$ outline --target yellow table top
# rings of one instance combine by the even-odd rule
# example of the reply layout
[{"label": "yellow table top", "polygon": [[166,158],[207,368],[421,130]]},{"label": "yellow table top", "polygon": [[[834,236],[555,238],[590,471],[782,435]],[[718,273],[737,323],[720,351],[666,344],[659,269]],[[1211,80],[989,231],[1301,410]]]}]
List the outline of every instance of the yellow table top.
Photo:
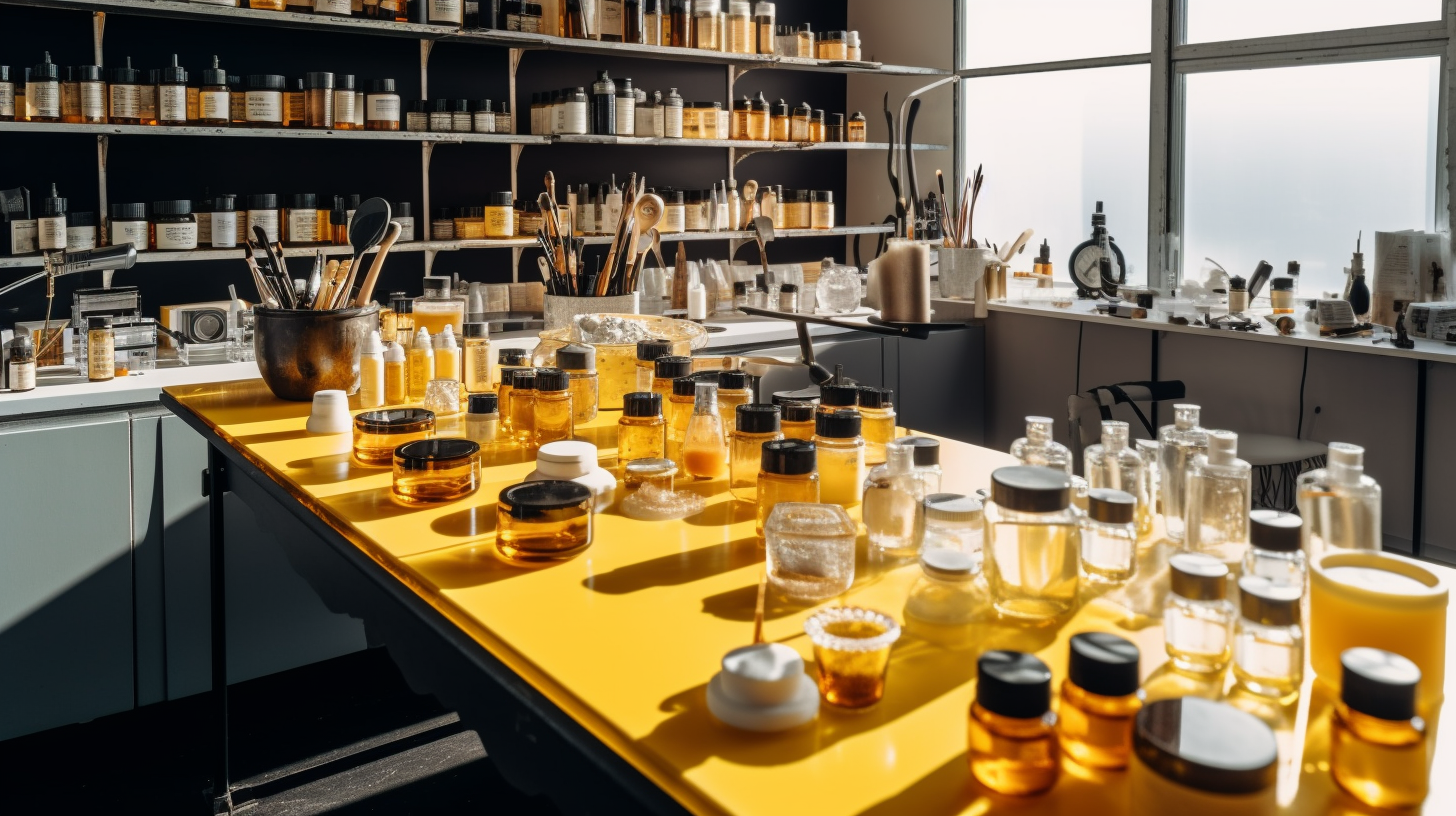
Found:
[{"label": "yellow table top", "polygon": [[[691,486],[709,499],[705,513],[679,522],[647,524],[610,512],[597,515],[594,542],[581,557],[548,567],[527,570],[494,556],[495,499],[500,490],[526,477],[535,456],[510,450],[485,463],[482,489],[465,500],[428,508],[405,508],[392,501],[390,469],[363,469],[337,450],[337,438],[311,436],[303,430],[309,404],[278,401],[257,381],[168,388],[168,392],[282,486],[684,806],[696,814],[975,814],[1013,808],[1019,813],[1118,813],[1127,811],[1125,773],[1091,771],[1064,760],[1062,778],[1048,795],[1018,799],[989,793],[970,777],[966,756],[966,716],[974,691],[976,657],[990,647],[1035,651],[1051,668],[1058,685],[1065,674],[1067,640],[1078,631],[1111,631],[1137,642],[1150,696],[1203,692],[1163,669],[1162,631],[1156,621],[1091,598],[1064,627],[1034,629],[986,624],[947,637],[910,624],[893,651],[884,700],[866,713],[843,713],[823,705],[816,723],[775,735],[738,731],[716,721],[706,708],[705,688],[727,650],[749,643],[764,552],[754,536],[752,508],[732,500],[723,479]],[[1306,672],[1306,687],[1297,704],[1261,713],[1275,726],[1281,749],[1280,801],[1285,813],[1363,813],[1368,811],[1333,786],[1327,771],[1330,693]],[[879,609],[901,621],[909,587],[920,569],[913,563],[874,563],[861,538],[855,585],[838,602]],[[988,485],[991,470],[1014,462],[1008,454],[942,439],[945,490],[966,493]],[[812,650],[802,627],[812,610],[769,602],[764,638],[787,643],[812,663]],[[1426,813],[1456,813],[1456,779],[1456,750],[1437,745]],[[598,445],[604,463],[615,456],[615,412],[609,412],[578,433]],[[1446,694],[1451,696],[1456,670],[1447,669]],[[1161,544],[1144,553],[1145,559],[1164,555]],[[1447,641],[1448,664],[1456,654],[1456,643]]]}]

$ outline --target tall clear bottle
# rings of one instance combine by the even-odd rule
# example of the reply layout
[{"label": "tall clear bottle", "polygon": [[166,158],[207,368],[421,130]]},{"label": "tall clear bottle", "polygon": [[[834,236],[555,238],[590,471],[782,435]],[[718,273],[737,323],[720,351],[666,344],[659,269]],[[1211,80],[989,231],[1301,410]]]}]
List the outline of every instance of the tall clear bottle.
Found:
[{"label": "tall clear bottle", "polygon": [[1297,503],[1304,522],[1302,537],[1304,550],[1311,559],[1319,557],[1331,549],[1356,549],[1377,550],[1381,549],[1381,489],[1378,483],[1363,471],[1363,448],[1349,443],[1333,442],[1328,445],[1328,467],[1305,472],[1297,479]]},{"label": "tall clear bottle", "polygon": [[1159,480],[1161,485],[1166,535],[1171,542],[1184,541],[1184,511],[1186,495],[1186,475],[1188,467],[1195,457],[1206,453],[1208,446],[1208,431],[1199,425],[1201,407],[1191,404],[1175,404],[1175,424],[1162,427],[1159,434],[1160,452]]},{"label": "tall clear bottle", "polygon": [[1142,456],[1129,446],[1129,425],[1120,421],[1103,421],[1101,442],[1088,446],[1084,453],[1084,473],[1090,489],[1106,488],[1123,491],[1134,496],[1136,501],[1135,522],[1139,532],[1149,523],[1152,501],[1147,489]]},{"label": "tall clear bottle", "polygon": [[984,509],[985,532],[983,568],[995,608],[1002,617],[1027,622],[1044,623],[1075,610],[1079,578],[1080,547],[1079,514],[1071,505],[1071,477],[1047,467],[1022,466],[999,468],[992,473],[992,497]]},{"label": "tall clear bottle", "polygon": [[1237,458],[1237,434],[1229,431],[1209,431],[1208,436],[1208,453],[1195,458],[1188,468],[1185,519],[1185,547],[1190,550],[1209,554],[1232,566],[1240,564],[1249,544],[1249,517],[1251,502],[1251,465]]},{"label": "tall clear bottle", "polygon": [[1069,476],[1073,475],[1073,467],[1071,451],[1065,446],[1053,439],[1054,422],[1050,417],[1030,416],[1026,418],[1026,436],[1015,440],[1009,451],[1022,465],[1048,467],[1064,471]]},{"label": "tall clear bottle", "polygon": [[915,471],[915,447],[893,443],[886,446],[886,462],[871,469],[864,485],[862,512],[870,544],[891,555],[906,556],[918,554],[924,532],[924,483]]}]

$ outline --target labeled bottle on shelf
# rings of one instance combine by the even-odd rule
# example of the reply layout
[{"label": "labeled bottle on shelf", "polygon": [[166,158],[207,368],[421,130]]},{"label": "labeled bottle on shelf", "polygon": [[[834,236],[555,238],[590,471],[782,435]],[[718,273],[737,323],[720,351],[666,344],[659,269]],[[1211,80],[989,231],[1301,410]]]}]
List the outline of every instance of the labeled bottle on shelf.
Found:
[{"label": "labeled bottle on shelf", "polygon": [[783,502],[820,503],[820,484],[817,468],[816,445],[811,441],[796,439],[783,439],[762,443],[756,494],[756,535],[762,538],[764,525],[776,505]]},{"label": "labeled bottle on shelf", "polygon": [[809,228],[819,230],[829,230],[835,228],[835,207],[833,197],[833,191],[825,190],[811,191],[810,221]]},{"label": "labeled bottle on shelf", "polygon": [[415,0],[415,2],[426,2],[426,14],[425,21],[430,24],[460,27],[464,26],[464,0]]},{"label": "labeled bottle on shelf", "polygon": [[924,533],[924,484],[915,472],[914,458],[916,450],[911,446],[891,444],[886,447],[887,461],[870,470],[864,485],[862,512],[870,544],[892,556],[908,556],[918,554]]},{"label": "labeled bottle on shelf", "polygon": [[1055,784],[1059,769],[1055,729],[1058,717],[1051,710],[1051,671],[1034,655],[1014,651],[990,650],[978,658],[976,695],[969,714],[969,762],[972,775],[990,790],[1007,795],[1030,795],[1048,790]]},{"label": "labeled bottle on shelf", "polygon": [[1239,579],[1241,614],[1235,629],[1233,652],[1233,671],[1239,687],[1255,694],[1287,701],[1298,694],[1303,677],[1304,637],[1300,622],[1300,600],[1303,588],[1276,584],[1264,577],[1249,575]]},{"label": "labeled bottle on shelf", "polygon": [[1196,457],[1208,452],[1208,431],[1199,425],[1201,407],[1191,404],[1174,404],[1175,422],[1159,429],[1159,477],[1161,485],[1165,534],[1170,541],[1181,543],[1185,539],[1184,520],[1187,492],[1187,474],[1189,466]]},{"label": "labeled bottle on shelf", "polygon": [[1297,480],[1297,503],[1304,522],[1302,537],[1304,550],[1312,560],[1333,550],[1380,550],[1382,537],[1381,512],[1382,493],[1380,485],[1363,470],[1364,447],[1342,442],[1331,442],[1328,447],[1328,463],[1326,467],[1302,473]]},{"label": "labeled bottle on shelf", "polygon": [[598,72],[597,78],[592,87],[591,106],[591,133],[595,135],[617,135],[616,100],[616,85],[605,70]]},{"label": "labeled bottle on shelf", "polygon": [[796,53],[791,56],[812,59],[815,55],[815,38],[809,23],[802,23],[798,28],[796,35]]},{"label": "labeled bottle on shelf", "polygon": [[725,24],[727,37],[723,50],[730,53],[745,54],[755,53],[757,49],[757,30],[755,26],[751,3],[746,0],[731,0]]},{"label": "labeled bottle on shelf", "polygon": [[772,55],[776,53],[775,39],[776,27],[776,11],[774,3],[761,0],[753,5],[754,53]]},{"label": "labeled bottle on shelf", "polygon": [[684,470],[695,479],[711,479],[722,476],[727,467],[727,448],[717,401],[717,383],[696,381],[694,408],[685,431],[682,452]]},{"label": "labeled bottle on shelf", "polygon": [[111,69],[111,82],[107,89],[108,105],[108,121],[113,124],[141,124],[140,111],[141,71],[131,67],[131,57],[126,57],[124,66]]},{"label": "labeled bottle on shelf", "polygon": [[172,64],[162,70],[160,82],[157,87],[157,122],[161,125],[185,125],[188,121],[188,72],[178,64],[178,55],[172,54]]},{"label": "labeled bottle on shelf", "polygon": [[96,65],[82,65],[74,68],[74,102],[70,119],[63,116],[66,121],[87,124],[99,124],[106,123],[106,85],[102,78],[102,68]]},{"label": "labeled bottle on shelf", "polygon": [[16,85],[15,78],[12,74],[11,67],[7,65],[0,65],[0,121],[14,121],[16,117]]},{"label": "labeled bottle on shelf", "polygon": [[97,231],[97,213],[89,211],[83,212],[73,212],[69,214],[66,232],[66,251],[72,252],[96,249]]},{"label": "labeled bottle on shelf", "polygon": [[49,52],[45,52],[43,61],[32,68],[25,84],[25,107],[27,120],[34,122],[61,122],[61,101],[59,68],[51,60]]},{"label": "labeled bottle on shelf", "polygon": [[67,225],[68,199],[59,196],[57,185],[53,182],[50,195],[42,199],[36,221],[36,248],[42,251],[65,249]]},{"label": "labeled bottle on shelf", "polygon": [[1374,648],[1362,647],[1346,650],[1341,656],[1341,696],[1332,716],[1330,744],[1330,774],[1337,784],[1359,801],[1373,807],[1402,808],[1419,806],[1426,798],[1429,786],[1427,725],[1416,713],[1416,692],[1421,679],[1420,668],[1403,656]]},{"label": "labeled bottle on shelf", "polygon": [[1070,449],[1053,439],[1054,422],[1050,417],[1028,416],[1026,420],[1026,436],[1015,440],[1010,448],[1010,454],[1024,465],[1046,467],[1061,470],[1071,477],[1073,467]]},{"label": "labeled bottle on shelf", "polygon": [[812,109],[809,130],[809,141],[819,143],[826,141],[826,133],[827,135],[825,112],[821,109]]},{"label": "labeled bottle on shelf", "polygon": [[691,0],[663,0],[668,4],[668,17],[666,25],[666,31],[665,44],[675,47],[690,48],[694,46],[693,25],[691,10]]},{"label": "labeled bottle on shelf", "polygon": [[826,31],[817,39],[815,45],[815,58],[822,60],[843,61],[847,59],[847,50],[846,46],[847,32],[843,31]]},{"label": "labeled bottle on shelf", "polygon": [[983,568],[996,610],[1003,618],[1043,623],[1071,612],[1076,603],[1080,554],[1079,517],[1071,502],[1072,484],[1070,476],[1053,468],[1032,466],[1001,467],[992,473],[991,501],[984,506],[985,532]]},{"label": "labeled bottle on shelf", "polygon": [[305,245],[319,242],[318,204],[316,194],[294,194],[289,197],[289,207],[285,210],[283,224],[284,232],[282,239],[286,245]]},{"label": "labeled bottle on shelf", "polygon": [[116,375],[115,340],[111,317],[94,315],[87,318],[86,350],[87,372],[88,382],[99,382],[113,380]]},{"label": "labeled bottle on shelf", "polygon": [[284,127],[298,128],[304,126],[306,101],[306,92],[303,79],[299,77],[292,85],[285,89],[284,96]]},{"label": "labeled bottle on shelf", "polygon": [[829,116],[826,132],[825,141],[838,143],[846,141],[845,127],[846,128],[844,113],[834,113]]},{"label": "labeled bottle on shelf", "polygon": [[724,22],[719,0],[693,0],[693,47],[700,49],[714,51],[723,51],[724,47],[722,38]]},{"label": "labeled bottle on shelf", "polygon": [[532,447],[536,435],[535,418],[535,405],[537,386],[537,369],[524,367],[510,371],[511,387],[509,398],[510,429],[516,440],[523,447]]},{"label": "labeled bottle on shelf", "polygon": [[279,74],[248,75],[248,88],[245,99],[245,112],[247,123],[250,127],[269,128],[283,127],[285,114],[284,93],[287,79]]},{"label": "labeled bottle on shelf", "polygon": [[201,85],[198,95],[198,122],[204,125],[226,127],[231,125],[231,92],[225,71],[219,67],[218,57],[214,55],[212,59],[212,66],[201,71]]},{"label": "labeled bottle on shelf", "polygon": [[139,252],[149,249],[149,224],[146,217],[146,208],[144,203],[115,203],[110,206],[109,237],[109,245],[116,246],[131,243]]},{"label": "labeled bottle on shelf", "polygon": [[1187,471],[1187,492],[1185,516],[1185,545],[1187,549],[1212,555],[1236,567],[1241,562],[1249,543],[1249,510],[1251,502],[1251,465],[1237,457],[1237,434],[1227,431],[1209,431],[1208,436],[1208,453],[1194,458]]},{"label": "labeled bottle on shelf", "polygon": [[410,132],[426,132],[430,130],[428,105],[426,100],[413,100],[408,103],[405,116],[406,130]]},{"label": "labeled bottle on shelf", "polygon": [[786,142],[791,140],[791,119],[789,106],[783,99],[779,99],[771,105],[770,116],[770,141]]},{"label": "labeled bottle on shelf", "polygon": [[1164,634],[1167,654],[1178,669],[1199,675],[1218,674],[1227,666],[1231,656],[1232,627],[1236,616],[1232,603],[1227,600],[1228,567],[1222,561],[1207,554],[1191,552],[1178,552],[1169,557],[1170,591],[1164,606]]},{"label": "labeled bottle on shelf", "polygon": [[663,13],[668,0],[641,0],[643,11],[643,37],[640,43],[648,45],[659,46],[668,44],[667,39],[664,35],[668,18],[667,14]]},{"label": "labeled bottle on shelf", "polygon": [[472,133],[495,133],[496,118],[493,101],[488,99],[476,100],[474,106],[472,124]]},{"label": "labeled bottle on shelf", "polygon": [[664,108],[664,133],[666,138],[683,138],[684,101],[675,88],[671,88],[665,101]]},{"label": "labeled bottle on shelf", "polygon": [[1142,457],[1137,451],[1129,447],[1129,426],[1125,422],[1106,420],[1101,423],[1101,441],[1088,446],[1084,451],[1084,474],[1090,489],[1105,488],[1122,491],[1133,495],[1137,502],[1136,513],[1139,530],[1152,512],[1150,497],[1143,493],[1146,486],[1143,474],[1144,465]]},{"label": "labeled bottle on shelf", "polygon": [[1084,632],[1073,635],[1070,640],[1067,676],[1060,687],[1057,731],[1061,748],[1073,760],[1087,767],[1107,769],[1125,769],[1131,760],[1135,718],[1145,700],[1139,686],[1139,649],[1126,639],[1105,632]]},{"label": "labeled bottle on shelf", "polygon": [[401,98],[397,93],[394,78],[371,79],[370,89],[365,98],[365,129],[373,131],[396,131],[400,130]]},{"label": "labeled bottle on shelf", "polygon": [[1306,555],[1301,546],[1302,520],[1298,515],[1271,510],[1261,509],[1250,512],[1250,545],[1243,558],[1241,574],[1247,576],[1257,576],[1268,579],[1277,586],[1294,587],[1302,591],[1307,577],[1307,564]]},{"label": "labeled bottle on shelf", "polygon": [[730,491],[737,500],[754,503],[758,497],[757,490],[764,443],[784,439],[780,427],[780,411],[778,406],[768,405],[742,404],[736,407],[735,427],[730,433],[729,443],[730,465]]},{"label": "labeled bottle on shelf", "polygon": [[26,332],[18,332],[14,338],[7,343],[8,355],[8,382],[10,392],[23,392],[33,390],[36,386],[36,367],[35,346],[30,334]]},{"label": "labeled bottle on shelf", "polygon": [[813,115],[813,109],[806,103],[802,103],[793,109],[790,127],[789,141],[804,143],[811,142],[811,123]]},{"label": "labeled bottle on shelf", "polygon": [[862,49],[859,31],[848,31],[846,37],[846,59],[850,61],[862,61]]},{"label": "labeled bottle on shelf", "polygon": [[[207,245],[213,248],[232,248],[238,245],[238,215],[236,211],[236,195],[227,194],[212,199],[207,217],[210,224],[210,239]],[[201,232],[201,221],[199,218],[199,245],[202,245]]]},{"label": "labeled bottle on shelf", "polygon": [[636,108],[636,89],[634,89],[630,78],[624,78],[617,86],[614,113],[615,118],[614,133],[621,136],[633,136],[635,132]]}]

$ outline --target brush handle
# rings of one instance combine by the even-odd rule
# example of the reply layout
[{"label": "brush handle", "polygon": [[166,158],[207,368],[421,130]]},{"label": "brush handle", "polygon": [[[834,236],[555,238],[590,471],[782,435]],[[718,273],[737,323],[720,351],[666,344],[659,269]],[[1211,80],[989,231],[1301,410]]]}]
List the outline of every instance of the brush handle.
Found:
[{"label": "brush handle", "polygon": [[[397,221],[391,221],[382,240],[379,245],[374,259],[368,272],[361,283],[359,294],[353,303],[357,307],[362,307],[368,304],[372,298],[372,293],[382,269],[384,258],[402,233],[402,225]],[[349,292],[350,286],[346,286],[344,290],[345,298]],[[352,284],[352,275],[348,284]]]}]

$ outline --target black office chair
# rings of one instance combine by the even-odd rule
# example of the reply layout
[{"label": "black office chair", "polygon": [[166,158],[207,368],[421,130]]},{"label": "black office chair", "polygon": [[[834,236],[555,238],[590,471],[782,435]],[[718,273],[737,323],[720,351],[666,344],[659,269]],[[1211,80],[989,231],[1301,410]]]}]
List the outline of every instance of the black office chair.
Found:
[{"label": "black office chair", "polygon": [[[1101,440],[1101,422],[1114,419],[1113,406],[1120,404],[1129,406],[1149,439],[1157,440],[1158,430],[1138,404],[1183,400],[1186,392],[1183,381],[1137,381],[1095,387],[1083,393],[1069,396],[1068,407],[1074,462],[1077,472],[1083,472],[1082,454],[1085,447]],[[1135,426],[1132,435],[1137,436]]]}]

